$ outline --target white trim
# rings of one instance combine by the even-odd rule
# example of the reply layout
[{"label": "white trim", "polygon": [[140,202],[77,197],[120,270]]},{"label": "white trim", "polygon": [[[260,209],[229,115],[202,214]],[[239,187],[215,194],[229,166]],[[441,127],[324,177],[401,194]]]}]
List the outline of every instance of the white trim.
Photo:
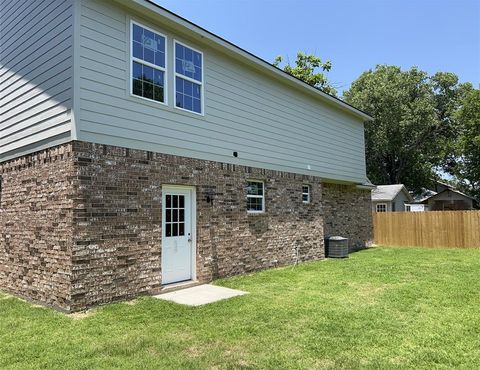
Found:
[{"label": "white trim", "polygon": [[78,136],[80,117],[79,113],[80,109],[80,70],[80,44],[81,36],[80,38],[81,25],[82,5],[82,1],[74,1],[73,8],[73,55],[72,98],[72,106],[70,110],[71,128],[70,137],[71,135],[71,140],[77,140]]},{"label": "white trim", "polygon": [[[308,184],[302,184],[302,203],[307,204],[309,204],[311,201],[311,186]],[[303,200],[303,196],[306,194],[307,196],[307,201]],[[305,187],[307,187],[308,191],[309,192],[305,193],[303,189]]]},{"label": "white trim", "polygon": [[[381,213],[388,212],[388,207],[387,203],[376,203],[375,207],[375,211]],[[381,205],[385,206],[385,210],[384,212],[382,211],[378,211],[378,206],[382,206]]]},{"label": "white trim", "polygon": [[[161,268],[163,272],[163,255],[162,251],[164,240],[165,234],[165,230],[164,225],[165,219],[165,196],[166,192],[171,191],[173,192],[178,191],[188,191],[190,194],[190,205],[191,213],[190,211],[191,223],[191,237],[192,241],[191,248],[191,281],[197,281],[197,267],[196,260],[197,242],[196,244],[197,236],[197,226],[196,187],[194,186],[175,185],[169,184],[163,184],[161,189],[162,193],[161,200],[162,198],[162,222],[161,226],[162,230],[161,235],[161,243],[160,247],[161,251]],[[167,284],[164,284],[161,282],[162,286]],[[169,285],[175,283],[167,283]]]},{"label": "white trim", "polygon": [[409,204],[405,204],[404,206],[405,212],[411,212],[411,205]]},{"label": "white trim", "polygon": [[[205,99],[204,92],[204,84],[205,58],[203,52],[184,43],[174,38],[173,41],[173,104],[174,108],[180,110],[201,116],[205,116],[205,110],[204,103]],[[202,62],[202,81],[200,82],[187,76],[181,74],[176,72],[176,45],[177,43],[198,53],[201,54]],[[201,91],[201,113],[200,113],[183,108],[176,105],[176,76],[183,79],[201,86]]]},{"label": "white trim", "polygon": [[266,196],[265,182],[262,180],[250,179],[246,179],[247,183],[252,182],[257,183],[261,183],[262,185],[262,189],[263,195],[249,195],[247,189],[246,200],[248,200],[248,198],[257,198],[257,199],[261,198],[262,200],[262,209],[261,211],[255,210],[248,210],[247,208],[247,213],[250,214],[258,214],[265,213],[265,194]]},{"label": "white trim", "polygon": [[[129,42],[130,46],[129,47],[129,66],[128,70],[130,71],[129,76],[129,95],[132,97],[163,105],[168,107],[168,41],[168,37],[164,34],[160,32],[142,24],[130,18]],[[133,56],[133,26],[134,24],[161,36],[165,38],[165,67],[161,67]],[[133,61],[164,72],[164,101],[162,102],[152,99],[146,98],[142,96],[137,95],[133,93]]]}]

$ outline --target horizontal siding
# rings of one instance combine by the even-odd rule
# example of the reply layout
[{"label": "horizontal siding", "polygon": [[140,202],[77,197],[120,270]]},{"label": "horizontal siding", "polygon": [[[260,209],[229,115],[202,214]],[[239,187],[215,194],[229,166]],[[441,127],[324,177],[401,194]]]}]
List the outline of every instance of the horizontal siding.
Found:
[{"label": "horizontal siding", "polygon": [[[182,112],[173,107],[173,63],[172,40],[178,36],[170,30],[144,22],[165,34],[168,38],[167,61],[168,107],[129,96],[129,15],[120,8],[102,0],[83,0],[81,15],[79,73],[80,108],[77,125],[79,139],[199,158],[316,175],[331,179],[358,182],[365,181],[363,124],[354,117],[297,90],[290,89],[280,82],[267,77],[207,47],[183,40],[188,44],[204,52],[205,64],[205,117]],[[238,159],[232,156],[233,151],[238,152]]]},{"label": "horizontal siding", "polygon": [[56,0],[36,1],[0,0],[0,161],[28,152],[69,140],[71,127],[71,113],[73,94],[73,0]]}]

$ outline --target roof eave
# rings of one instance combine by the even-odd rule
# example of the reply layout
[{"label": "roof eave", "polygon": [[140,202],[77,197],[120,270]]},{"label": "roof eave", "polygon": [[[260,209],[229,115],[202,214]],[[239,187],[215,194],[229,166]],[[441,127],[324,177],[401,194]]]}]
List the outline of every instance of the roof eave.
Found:
[{"label": "roof eave", "polygon": [[307,84],[303,81],[292,76],[255,55],[245,50],[222,38],[182,17],[157,4],[150,0],[131,0],[127,2],[119,0],[113,0],[125,6],[133,3],[138,9],[147,9],[162,17],[195,33],[205,40],[224,48],[261,68],[266,69],[287,81],[312,93],[323,100],[332,104],[343,110],[348,112],[365,121],[373,121],[373,117],[362,111],[337,98]]}]

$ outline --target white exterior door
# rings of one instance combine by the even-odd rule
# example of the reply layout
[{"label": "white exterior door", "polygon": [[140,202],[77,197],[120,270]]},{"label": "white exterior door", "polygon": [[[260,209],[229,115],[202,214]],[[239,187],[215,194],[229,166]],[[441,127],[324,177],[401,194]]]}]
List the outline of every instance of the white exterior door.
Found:
[{"label": "white exterior door", "polygon": [[194,263],[194,219],[193,215],[194,209],[194,189],[192,188],[169,186],[163,186],[162,191],[162,284],[166,284],[190,280],[194,279],[194,273],[193,269]]}]

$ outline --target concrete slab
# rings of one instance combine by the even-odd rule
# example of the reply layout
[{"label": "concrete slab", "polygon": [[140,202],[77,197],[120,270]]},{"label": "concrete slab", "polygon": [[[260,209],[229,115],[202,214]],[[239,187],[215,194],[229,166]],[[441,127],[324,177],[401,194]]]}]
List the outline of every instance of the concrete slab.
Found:
[{"label": "concrete slab", "polygon": [[249,293],[233,289],[207,284],[201,285],[153,296],[156,298],[190,306],[198,306],[215,302],[237,296],[248,294]]}]

